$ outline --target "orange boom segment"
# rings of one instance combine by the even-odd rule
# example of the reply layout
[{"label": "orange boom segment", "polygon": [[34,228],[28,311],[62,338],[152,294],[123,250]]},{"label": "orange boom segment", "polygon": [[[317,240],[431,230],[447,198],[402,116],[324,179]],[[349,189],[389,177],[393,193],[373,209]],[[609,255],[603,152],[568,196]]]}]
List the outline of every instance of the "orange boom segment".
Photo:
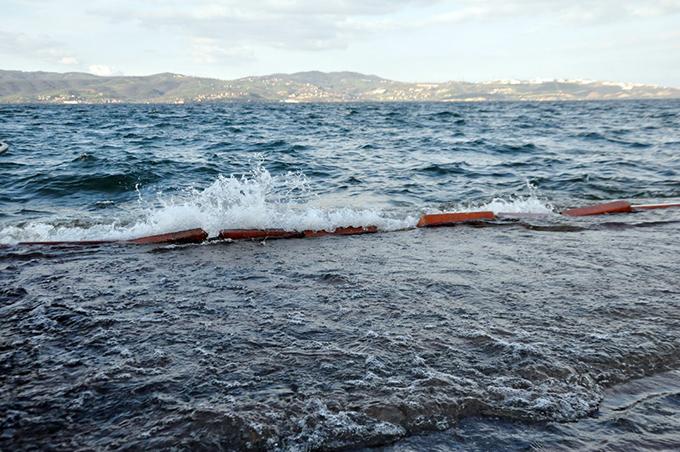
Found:
[{"label": "orange boom segment", "polygon": [[195,229],[156,235],[143,237],[126,241],[129,243],[140,244],[155,244],[172,243],[176,244],[195,243],[199,243],[205,241],[208,237],[208,233],[202,229],[197,228]]},{"label": "orange boom segment", "polygon": [[568,209],[562,212],[563,215],[572,216],[584,216],[623,213],[628,213],[632,212],[632,207],[630,203],[626,201],[614,201],[580,208]]},{"label": "orange boom segment", "polygon": [[375,226],[356,227],[351,226],[347,227],[337,227],[334,231],[318,230],[304,230],[304,237],[308,238],[315,237],[319,237],[329,235],[356,235],[361,234],[374,233],[378,232],[378,228]]},{"label": "orange boom segment", "polygon": [[425,227],[444,226],[464,222],[486,220],[491,220],[495,219],[495,214],[491,211],[479,211],[477,212],[445,213],[439,214],[426,214],[422,216],[417,224],[417,227]]},{"label": "orange boom segment", "polygon": [[262,230],[252,229],[230,229],[226,230],[221,230],[219,233],[218,238],[222,239],[241,240],[257,240],[272,239],[295,238],[300,238],[304,236],[302,232],[291,231],[287,231],[280,229],[266,229]]}]

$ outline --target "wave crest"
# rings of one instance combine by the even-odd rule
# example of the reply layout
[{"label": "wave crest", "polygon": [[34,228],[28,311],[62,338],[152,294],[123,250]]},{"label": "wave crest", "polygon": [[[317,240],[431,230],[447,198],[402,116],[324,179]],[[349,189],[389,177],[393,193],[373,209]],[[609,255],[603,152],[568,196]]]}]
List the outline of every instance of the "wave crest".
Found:
[{"label": "wave crest", "polygon": [[167,196],[159,192],[153,201],[144,200],[140,192],[138,201],[129,207],[121,217],[113,219],[102,217],[56,220],[51,222],[33,221],[6,227],[0,230],[0,242],[13,243],[24,241],[115,240],[201,227],[214,237],[220,229],[241,228],[265,229],[272,228],[300,231],[308,229],[329,230],[345,226],[375,225],[382,230],[392,230],[415,226],[417,217],[395,218],[380,209],[326,208],[314,207],[309,203],[315,197],[310,194],[309,182],[302,173],[290,173],[280,176],[272,176],[259,161],[253,167],[249,173],[238,176],[220,176],[210,185],[203,189],[187,189],[177,195]]}]

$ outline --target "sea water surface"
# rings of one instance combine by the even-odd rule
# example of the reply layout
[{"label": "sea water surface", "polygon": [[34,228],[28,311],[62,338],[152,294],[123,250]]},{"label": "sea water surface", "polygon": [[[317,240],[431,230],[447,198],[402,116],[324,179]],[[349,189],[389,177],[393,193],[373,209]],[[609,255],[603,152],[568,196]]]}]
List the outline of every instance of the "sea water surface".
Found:
[{"label": "sea water surface", "polygon": [[[388,450],[673,449],[680,445],[680,209],[570,219],[557,214],[563,208],[616,199],[640,203],[680,201],[680,101],[623,101],[619,102],[437,104],[271,104],[0,106],[0,138],[11,146],[0,158],[0,449],[210,449],[307,450],[381,447]],[[123,239],[199,227],[214,236],[223,228],[326,229],[375,224],[381,233],[359,236],[174,246],[97,245],[27,246],[18,242]],[[534,213],[533,217],[446,228],[414,229],[420,214],[455,209]]]}]

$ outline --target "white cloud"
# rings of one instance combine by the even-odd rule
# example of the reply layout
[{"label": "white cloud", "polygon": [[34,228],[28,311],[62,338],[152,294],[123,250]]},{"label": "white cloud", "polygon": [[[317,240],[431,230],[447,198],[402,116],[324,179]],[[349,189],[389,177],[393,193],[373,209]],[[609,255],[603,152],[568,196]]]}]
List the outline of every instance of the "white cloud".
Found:
[{"label": "white cloud", "polygon": [[67,65],[75,65],[79,64],[79,62],[75,57],[71,56],[64,56],[58,61],[62,64]]},{"label": "white cloud", "polygon": [[[190,2],[175,0],[155,0],[153,8],[116,5],[115,9],[105,7],[92,11],[112,20],[138,23],[146,28],[170,30],[190,40],[193,54],[204,54],[198,59],[213,60],[227,42],[229,48],[264,46],[280,49],[301,50],[320,50],[345,48],[354,42],[361,42],[370,36],[389,31],[425,29],[438,26],[503,19],[534,17],[538,20],[547,18],[583,24],[645,18],[680,12],[680,0],[570,0],[354,0],[248,0],[197,0]],[[212,44],[196,44],[195,39],[212,39]]]},{"label": "white cloud", "polygon": [[96,64],[88,66],[88,71],[94,75],[103,76],[107,76],[122,75],[122,72],[116,71],[112,68],[106,65]]},{"label": "white cloud", "polygon": [[77,60],[66,50],[61,42],[55,40],[48,36],[40,34],[30,34],[0,31],[0,55],[19,55],[23,56],[27,54],[33,55],[47,63],[58,62],[62,64],[78,64]]},{"label": "white cloud", "polygon": [[532,17],[537,20],[550,19],[575,24],[586,25],[630,19],[634,20],[680,13],[680,0],[602,0],[595,2],[588,0],[459,0],[442,2],[437,12],[417,19],[408,18],[399,20],[389,19],[376,19],[369,17],[353,16],[346,21],[346,25],[362,30],[379,32],[393,30],[421,29],[439,25],[488,22],[494,20]]},{"label": "white cloud", "polygon": [[229,48],[221,46],[218,40],[212,38],[202,37],[195,37],[191,39],[192,45],[191,49],[193,60],[198,63],[203,64],[211,64],[221,62],[238,63],[254,59],[254,53],[252,49],[246,46],[234,47]]},{"label": "white cloud", "polygon": [[200,0],[189,2],[179,2],[175,0],[157,0],[153,9],[126,8],[118,5],[115,9],[95,9],[90,12],[117,22],[127,22],[138,23],[145,27],[160,30],[169,29],[188,37],[195,47],[194,39],[208,38],[220,42],[229,42],[229,48],[262,45],[278,49],[317,50],[344,48],[349,42],[362,38],[362,27],[352,23],[353,18],[379,17],[399,12],[410,6],[424,8],[445,2],[441,0],[331,0],[325,1],[303,0],[252,0],[247,2],[232,0]]}]

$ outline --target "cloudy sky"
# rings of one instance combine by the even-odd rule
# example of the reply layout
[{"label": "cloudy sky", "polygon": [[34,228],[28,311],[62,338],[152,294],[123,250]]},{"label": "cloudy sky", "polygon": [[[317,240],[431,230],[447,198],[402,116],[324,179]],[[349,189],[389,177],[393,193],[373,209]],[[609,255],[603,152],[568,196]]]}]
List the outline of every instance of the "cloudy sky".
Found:
[{"label": "cloudy sky", "polygon": [[0,69],[92,72],[101,75],[115,74],[138,75],[167,72],[226,78],[308,70],[353,70],[405,81],[421,81],[562,78],[598,79],[659,84],[680,87],[680,0],[315,0],[86,0],[0,0],[3,21],[0,30]]}]

